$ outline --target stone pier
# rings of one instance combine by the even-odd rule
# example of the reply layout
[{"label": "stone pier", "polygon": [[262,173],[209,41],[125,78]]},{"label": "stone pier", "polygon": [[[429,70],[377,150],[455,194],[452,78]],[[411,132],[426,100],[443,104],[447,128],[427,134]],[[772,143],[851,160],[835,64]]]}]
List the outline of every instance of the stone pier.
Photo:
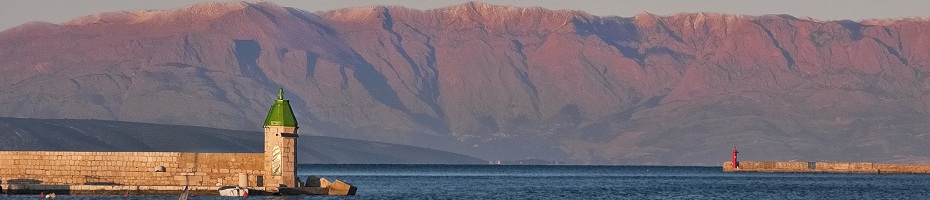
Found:
[{"label": "stone pier", "polygon": [[732,162],[727,161],[723,165],[723,172],[777,172],[800,173],[863,173],[886,174],[930,174],[930,164],[878,164],[867,162],[772,162],[742,161],[738,162],[738,168],[732,168]]},{"label": "stone pier", "polygon": [[[180,195],[183,191],[185,186],[140,186],[118,185],[79,185],[57,184],[2,184],[3,190],[0,194],[9,194],[13,195],[22,194],[35,194],[46,193],[44,194],[54,193],[58,195],[152,195]],[[190,195],[201,196],[214,196],[218,195],[218,186],[189,186]],[[251,187],[250,195],[272,195],[263,187]]]},{"label": "stone pier", "polygon": [[[239,185],[239,174],[245,174],[248,178],[247,187],[265,190],[258,180],[263,176],[263,153],[199,153],[177,152],[72,152],[50,151],[0,151],[0,185],[5,190],[0,193],[26,193],[55,192],[59,194],[173,194],[180,193],[185,185],[194,186],[193,190],[211,190],[214,194],[219,185]],[[165,169],[157,172],[156,168]]]}]

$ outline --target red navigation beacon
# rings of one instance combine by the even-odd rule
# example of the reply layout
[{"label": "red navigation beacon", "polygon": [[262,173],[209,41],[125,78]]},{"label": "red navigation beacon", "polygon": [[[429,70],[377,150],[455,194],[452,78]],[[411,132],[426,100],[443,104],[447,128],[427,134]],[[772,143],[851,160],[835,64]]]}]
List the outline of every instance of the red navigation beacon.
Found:
[{"label": "red navigation beacon", "polygon": [[732,154],[732,167],[735,168],[733,169],[738,168],[737,154],[739,153],[736,147],[733,147]]}]

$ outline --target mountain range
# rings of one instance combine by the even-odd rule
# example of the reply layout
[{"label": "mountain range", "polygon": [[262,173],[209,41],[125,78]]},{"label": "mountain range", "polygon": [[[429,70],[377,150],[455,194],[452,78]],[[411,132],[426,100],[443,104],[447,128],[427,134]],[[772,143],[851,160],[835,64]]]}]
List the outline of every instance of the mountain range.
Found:
[{"label": "mountain range", "polygon": [[930,141],[930,80],[930,20],[921,18],[853,21],[821,21],[784,15],[751,16],[708,13],[695,13],[661,16],[645,13],[630,17],[594,16],[581,11],[510,7],[474,2],[427,11],[387,6],[359,7],[313,13],[267,2],[201,3],[173,10],[109,12],[80,17],[61,24],[33,22],[0,32],[0,117],[94,119],[199,126],[256,131],[279,87],[285,88],[304,135],[328,136],[411,145],[461,153],[487,160],[541,159],[578,164],[667,165],[717,165],[728,158],[735,145],[745,160],[771,160],[902,162],[929,162],[930,149],[921,148]]}]

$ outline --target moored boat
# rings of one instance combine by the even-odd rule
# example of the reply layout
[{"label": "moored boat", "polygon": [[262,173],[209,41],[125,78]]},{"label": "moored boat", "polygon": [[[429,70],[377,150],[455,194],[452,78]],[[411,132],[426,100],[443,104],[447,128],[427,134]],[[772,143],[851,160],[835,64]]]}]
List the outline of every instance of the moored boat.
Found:
[{"label": "moored boat", "polygon": [[218,189],[220,196],[248,196],[248,189],[237,186],[225,186],[218,188]]}]

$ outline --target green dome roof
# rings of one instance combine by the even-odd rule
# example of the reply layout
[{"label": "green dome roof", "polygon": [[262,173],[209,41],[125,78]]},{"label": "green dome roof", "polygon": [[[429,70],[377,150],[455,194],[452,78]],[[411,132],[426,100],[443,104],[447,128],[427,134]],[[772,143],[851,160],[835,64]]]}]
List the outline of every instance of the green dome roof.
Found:
[{"label": "green dome roof", "polygon": [[280,126],[297,127],[298,123],[289,104],[289,100],[285,100],[283,97],[283,88],[280,88],[279,91],[278,98],[271,107],[267,116],[264,123],[264,126]]}]

